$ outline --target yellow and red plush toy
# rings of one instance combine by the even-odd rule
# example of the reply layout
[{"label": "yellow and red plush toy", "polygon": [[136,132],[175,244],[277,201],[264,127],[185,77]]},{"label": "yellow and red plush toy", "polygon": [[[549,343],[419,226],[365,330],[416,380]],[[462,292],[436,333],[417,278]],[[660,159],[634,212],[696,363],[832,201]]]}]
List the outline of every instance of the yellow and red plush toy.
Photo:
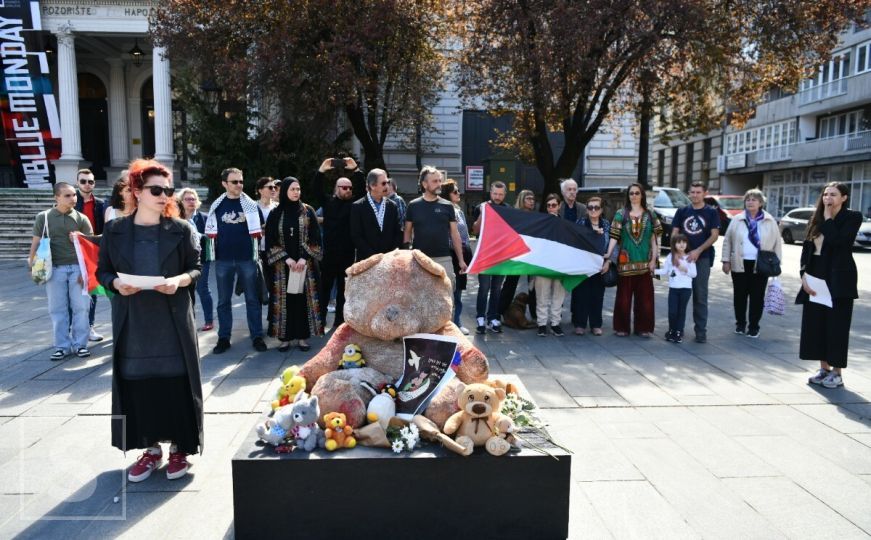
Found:
[{"label": "yellow and red plush toy", "polygon": [[356,440],[353,436],[353,428],[347,424],[346,415],[342,413],[334,412],[330,412],[323,417],[325,428],[325,436],[324,447],[329,451],[333,451],[339,448],[354,448],[356,445]]},{"label": "yellow and red plush toy", "polygon": [[281,377],[281,385],[277,393],[276,399],[271,402],[272,411],[289,404],[293,403],[296,397],[300,392],[304,392],[306,388],[306,379],[298,374],[300,369],[299,366],[294,365],[285,369]]}]

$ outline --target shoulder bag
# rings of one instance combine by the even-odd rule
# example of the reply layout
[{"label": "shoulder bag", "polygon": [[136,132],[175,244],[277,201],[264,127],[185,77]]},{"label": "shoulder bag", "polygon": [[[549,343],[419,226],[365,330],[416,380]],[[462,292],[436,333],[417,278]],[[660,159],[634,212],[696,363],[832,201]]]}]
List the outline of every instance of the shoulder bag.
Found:
[{"label": "shoulder bag", "polygon": [[45,284],[50,278],[52,274],[52,258],[50,246],[50,237],[47,226],[48,212],[43,212],[44,222],[42,237],[39,242],[31,268],[31,276],[34,282],[40,285]]}]

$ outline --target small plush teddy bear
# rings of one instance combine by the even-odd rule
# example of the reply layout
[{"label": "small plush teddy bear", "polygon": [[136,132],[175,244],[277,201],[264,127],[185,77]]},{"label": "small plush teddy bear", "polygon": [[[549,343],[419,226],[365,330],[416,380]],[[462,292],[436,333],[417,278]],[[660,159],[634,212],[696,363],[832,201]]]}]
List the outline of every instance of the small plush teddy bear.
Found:
[{"label": "small plush teddy bear", "polygon": [[273,410],[277,409],[282,406],[292,403],[298,395],[306,390],[306,381],[304,377],[298,375],[300,368],[294,364],[284,370],[281,377],[281,385],[277,393],[276,399],[272,401],[271,405]]},{"label": "small plush teddy bear", "polygon": [[456,403],[460,409],[447,420],[443,430],[445,434],[455,435],[455,441],[465,448],[464,455],[471,455],[475,446],[484,446],[489,453],[495,456],[502,456],[512,447],[507,437],[513,439],[514,425],[510,418],[500,413],[501,406],[506,396],[505,389],[480,383],[474,383],[464,387]]},{"label": "small plush teddy bear", "polygon": [[292,405],[291,415],[293,424],[289,431],[289,435],[294,441],[295,447],[309,452],[314,450],[318,445],[325,441],[325,437],[317,422],[320,415],[320,410],[317,396],[297,400]]},{"label": "small plush teddy bear", "polygon": [[274,415],[263,423],[256,425],[256,433],[260,439],[276,447],[283,444],[293,426],[293,419],[292,414],[293,404],[287,404],[275,410]]},{"label": "small plush teddy bear", "polygon": [[354,448],[356,445],[356,439],[352,436],[353,431],[352,427],[347,425],[345,413],[332,412],[325,415],[323,419],[326,426],[325,431],[325,441],[322,446],[329,451],[333,451],[339,448]]}]

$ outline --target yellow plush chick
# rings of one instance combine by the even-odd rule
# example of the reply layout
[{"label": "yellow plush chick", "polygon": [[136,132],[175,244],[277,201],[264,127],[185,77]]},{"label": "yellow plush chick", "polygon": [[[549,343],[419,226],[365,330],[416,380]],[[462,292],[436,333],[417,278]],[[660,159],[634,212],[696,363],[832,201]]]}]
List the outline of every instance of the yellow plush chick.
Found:
[{"label": "yellow plush chick", "polygon": [[343,369],[360,368],[366,365],[365,359],[363,359],[360,347],[355,344],[348,344],[344,350],[342,358],[339,364],[339,368]]},{"label": "yellow plush chick", "polygon": [[271,404],[273,410],[293,402],[297,395],[301,392],[305,391],[306,387],[306,381],[304,377],[297,375],[300,369],[296,364],[285,369],[281,377],[282,383],[277,393],[277,397]]}]

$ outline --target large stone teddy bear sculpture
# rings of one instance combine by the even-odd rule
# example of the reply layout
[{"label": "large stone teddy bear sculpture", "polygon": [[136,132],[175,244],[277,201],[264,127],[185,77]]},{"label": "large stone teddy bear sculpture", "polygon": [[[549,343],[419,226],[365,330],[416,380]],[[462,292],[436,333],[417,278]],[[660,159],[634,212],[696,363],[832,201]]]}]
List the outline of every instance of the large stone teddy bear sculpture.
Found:
[{"label": "large stone teddy bear sculpture", "polygon": [[[452,322],[452,287],[443,267],[418,250],[395,250],[386,254],[377,254],[353,265],[347,270],[346,301],[344,308],[345,323],[338,327],[320,352],[304,364],[298,375],[304,376],[312,394],[319,397],[322,412],[344,412],[349,425],[357,428],[366,422],[367,403],[373,396],[361,383],[366,382],[376,388],[388,383],[395,383],[403,373],[404,353],[401,337],[416,333],[432,333],[457,337],[462,361],[457,370],[457,379],[467,384],[486,381],[488,374],[488,364],[485,355],[469,341]],[[441,428],[450,415],[457,411],[456,401],[461,389],[459,384],[448,384],[431,402],[425,414]],[[338,369],[345,347],[352,343],[359,346],[367,363],[366,368]]]}]

